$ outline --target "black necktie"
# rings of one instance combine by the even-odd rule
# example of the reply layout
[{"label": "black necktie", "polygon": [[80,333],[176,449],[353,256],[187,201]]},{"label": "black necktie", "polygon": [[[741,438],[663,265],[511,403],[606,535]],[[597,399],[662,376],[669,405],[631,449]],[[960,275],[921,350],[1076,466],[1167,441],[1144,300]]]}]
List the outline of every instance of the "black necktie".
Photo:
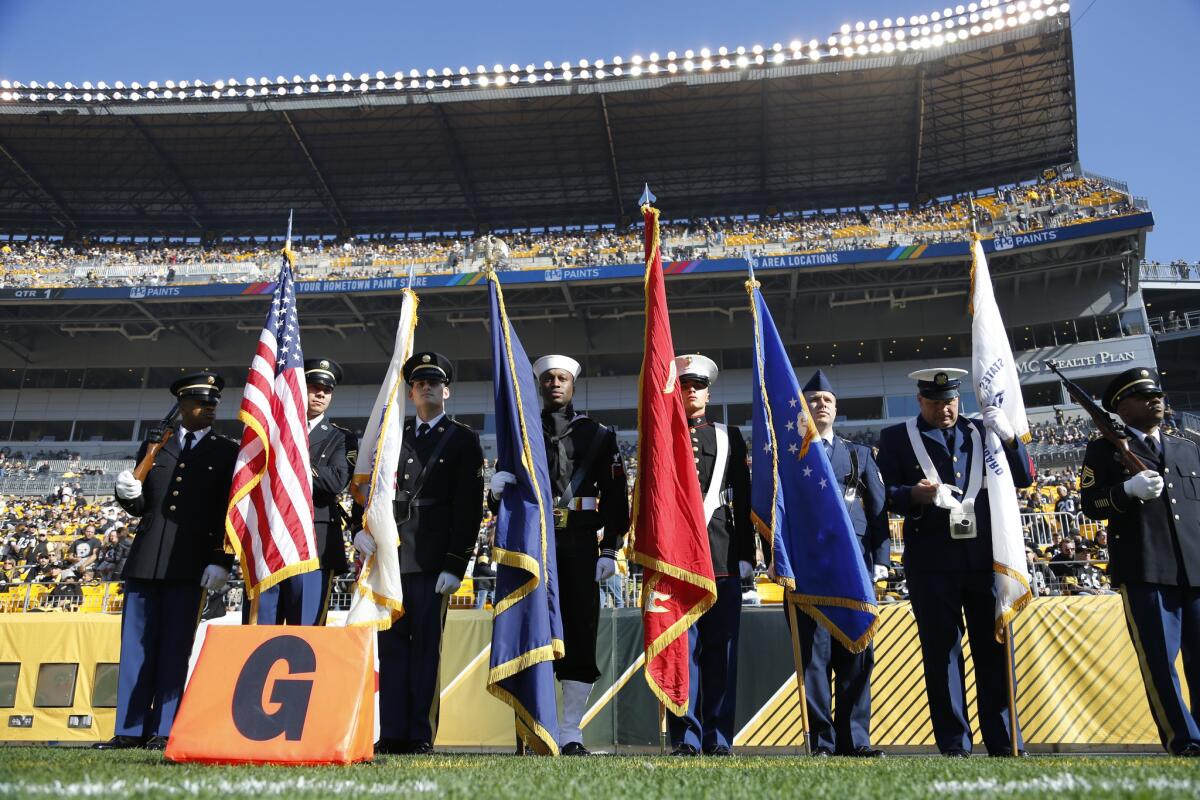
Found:
[{"label": "black necktie", "polygon": [[952,452],[954,450],[955,440],[955,428],[952,427],[942,430],[947,450]]},{"label": "black necktie", "polygon": [[417,429],[417,436],[421,437],[428,433],[430,429],[429,423],[422,422]]},{"label": "black necktie", "polygon": [[184,443],[183,452],[188,452],[192,447],[195,440],[195,436],[194,432],[188,431],[184,438]]},{"label": "black necktie", "polygon": [[1159,450],[1157,440],[1152,436],[1148,435],[1144,438],[1144,442],[1151,454],[1157,458],[1159,454]]},{"label": "black necktie", "polygon": [[823,440],[824,448],[828,459],[832,464],[832,456],[833,446],[831,441],[827,440]]}]

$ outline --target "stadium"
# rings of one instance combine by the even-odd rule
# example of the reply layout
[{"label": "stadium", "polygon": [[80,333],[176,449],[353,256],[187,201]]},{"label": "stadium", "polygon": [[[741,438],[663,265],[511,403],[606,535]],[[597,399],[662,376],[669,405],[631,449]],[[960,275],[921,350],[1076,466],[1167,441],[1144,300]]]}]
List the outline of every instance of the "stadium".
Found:
[{"label": "stadium", "polygon": [[[1095,525],[1056,499],[1077,496],[1077,472],[1093,430],[1044,362],[1051,359],[1094,396],[1131,365],[1160,369],[1175,429],[1200,439],[1200,264],[1147,262],[1153,211],[1123,180],[1090,172],[1080,160],[1070,6],[1033,2],[981,2],[909,18],[849,24],[820,40],[570,62],[402,72],[81,86],[0,81],[0,477],[12,542],[20,508],[68,545],[91,520],[102,534],[114,480],[170,406],[166,388],[182,375],[213,368],[228,381],[215,429],[239,439],[238,403],[291,216],[304,353],[334,359],[345,369],[331,416],[361,435],[387,368],[406,286],[420,297],[417,347],[445,353],[455,372],[447,412],[480,433],[486,458],[496,457],[486,266],[497,264],[509,314],[530,356],[568,352],[583,365],[575,404],[617,431],[627,457],[636,443],[645,302],[638,198],[648,183],[662,212],[664,268],[676,349],[709,355],[720,369],[709,417],[751,430],[753,329],[746,283],[751,264],[802,382],[820,367],[839,389],[839,434],[870,445],[881,428],[917,414],[911,370],[970,365],[970,230],[982,236],[1032,425],[1040,485],[1023,497],[1024,526],[1037,557],[1074,535],[1094,554],[1068,571],[1044,569],[1043,600],[1026,612],[1025,653],[1018,644],[1021,715],[1031,752],[1160,752],[1123,622],[1086,604],[1109,593]],[[10,741],[89,742],[112,735],[117,654],[111,646],[11,657],[8,646],[29,640],[29,611],[70,609],[110,617],[79,636],[111,636],[121,598],[116,569],[72,601],[6,572],[0,698]],[[512,714],[485,693],[477,664],[490,617],[468,583],[456,596],[446,640],[439,750],[508,752]],[[758,608],[743,621],[743,640],[770,639],[764,664],[742,645],[738,752],[798,754],[803,741],[781,613]],[[652,695],[629,671],[641,646],[634,577],[600,624],[613,649],[601,680],[608,702],[592,709],[587,744],[612,752],[658,752]],[[892,571],[878,652],[876,738],[893,753],[934,753],[900,570]],[[1075,664],[1031,643],[1069,623]],[[1053,708],[1065,681],[1083,687],[1091,708]],[[754,604],[777,605],[780,596],[760,574]],[[1183,771],[1164,779],[1181,792],[1197,788]],[[1095,766],[1096,787],[1120,776]],[[964,394],[964,413],[980,411]]]}]

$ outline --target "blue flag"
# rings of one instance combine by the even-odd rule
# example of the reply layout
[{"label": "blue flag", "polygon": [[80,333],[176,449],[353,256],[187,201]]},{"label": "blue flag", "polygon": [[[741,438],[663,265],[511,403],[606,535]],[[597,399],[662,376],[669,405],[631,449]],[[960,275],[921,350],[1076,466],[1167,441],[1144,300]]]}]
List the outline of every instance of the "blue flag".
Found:
[{"label": "blue flag", "polygon": [[823,626],[848,649],[858,653],[871,641],[878,617],[874,591],[842,495],[841,481],[834,473],[777,330],[756,282],[750,281],[751,307],[755,325],[755,347],[751,508],[755,526],[772,544],[774,569],[777,581],[786,587],[793,603]]},{"label": "blue flag", "polygon": [[497,470],[513,473],[517,481],[503,492],[499,506],[493,557],[497,570],[488,691],[514,709],[517,735],[537,753],[557,755],[557,716],[553,662],[565,654],[557,582],[551,488],[539,411],[537,385],[530,361],[509,322],[498,277],[490,271],[489,283],[498,459]]}]

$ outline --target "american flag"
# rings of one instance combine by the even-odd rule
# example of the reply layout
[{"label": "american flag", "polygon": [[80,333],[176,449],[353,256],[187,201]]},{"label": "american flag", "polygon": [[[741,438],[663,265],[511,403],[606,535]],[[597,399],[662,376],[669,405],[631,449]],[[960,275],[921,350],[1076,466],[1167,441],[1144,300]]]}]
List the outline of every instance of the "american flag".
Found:
[{"label": "american flag", "polygon": [[314,537],[312,482],[308,442],[306,382],[294,289],[291,251],[288,247],[245,385],[239,416],[245,427],[236,464],[226,519],[227,540],[240,559],[248,598],[292,575],[314,570],[319,566]]}]

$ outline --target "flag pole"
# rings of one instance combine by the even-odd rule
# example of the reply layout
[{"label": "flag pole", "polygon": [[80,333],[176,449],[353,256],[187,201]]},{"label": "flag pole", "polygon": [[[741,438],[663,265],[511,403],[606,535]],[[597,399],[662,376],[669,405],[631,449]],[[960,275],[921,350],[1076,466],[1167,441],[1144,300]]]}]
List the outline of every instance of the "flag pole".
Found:
[{"label": "flag pole", "polygon": [[665,706],[661,700],[658,705],[659,742],[661,755],[666,755],[667,751],[667,745],[668,737],[667,732],[666,711]]},{"label": "flag pole", "polygon": [[800,709],[802,729],[802,742],[805,755],[812,755],[809,731],[806,691],[804,680],[804,667],[798,631],[799,615],[794,601],[789,594],[786,598],[788,617],[797,687],[797,692]]},{"label": "flag pole", "polygon": [[1015,694],[1015,677],[1014,653],[1015,645],[1011,620],[1006,626],[1004,643],[1006,663],[1006,685],[1008,692],[1008,704],[1010,720],[1011,757],[1019,757],[1018,734],[1018,727]]},{"label": "flag pole", "polygon": [[[797,685],[797,696],[800,709],[802,744],[805,755],[811,755],[806,690],[804,680],[804,666],[798,628],[799,619],[795,603],[785,587],[785,599],[787,618],[791,641],[794,666]],[[757,283],[754,271],[755,261],[748,246],[743,248],[743,257],[747,264],[749,279],[746,286],[751,296],[751,305],[754,305],[753,290]],[[755,337],[756,359],[761,347],[758,331],[756,326]]]},{"label": "flag pole", "polygon": [[[1012,757],[1018,757],[1019,753],[1018,740],[1018,722],[1016,709],[1015,646],[1014,635],[1011,620],[1006,624],[1004,645],[1005,651],[1006,677],[1005,681],[1008,701],[1010,736],[1010,753]],[[968,247],[973,248],[978,235],[975,200],[973,191],[968,197],[971,232],[971,240]]]}]

